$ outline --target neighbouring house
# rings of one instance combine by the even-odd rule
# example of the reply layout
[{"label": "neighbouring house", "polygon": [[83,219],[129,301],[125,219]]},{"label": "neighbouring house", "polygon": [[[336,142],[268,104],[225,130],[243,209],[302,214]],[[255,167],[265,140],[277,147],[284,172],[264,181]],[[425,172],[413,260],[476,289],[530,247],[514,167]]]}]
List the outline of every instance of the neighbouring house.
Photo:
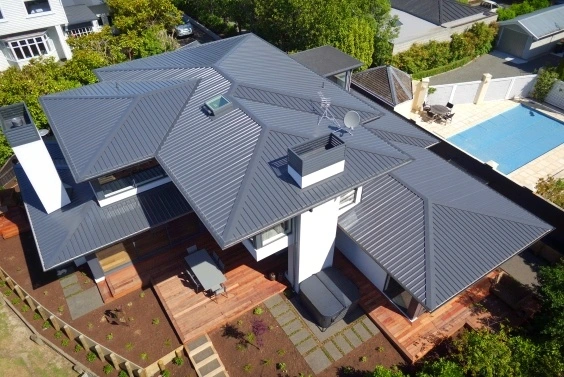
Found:
[{"label": "neighbouring house", "polygon": [[103,0],[63,0],[62,1],[69,23],[66,28],[67,35],[78,36],[97,31],[104,25],[109,25],[110,21],[109,17],[110,13],[108,6]]},{"label": "neighbouring house", "polygon": [[499,31],[496,45],[496,49],[524,59],[530,59],[551,52],[558,42],[564,38],[564,4],[561,4],[538,10],[534,12],[516,17],[510,20],[499,22]]},{"label": "neighbouring house", "polygon": [[12,66],[21,67],[28,63],[30,59],[45,56],[66,60],[72,57],[71,49],[66,42],[66,38],[70,35],[80,35],[99,30],[98,17],[90,8],[83,4],[68,6],[63,2],[55,0],[26,0],[20,1],[0,0],[0,72]]},{"label": "neighbouring house", "polygon": [[407,73],[392,66],[380,66],[352,74],[352,82],[353,88],[369,96],[373,96],[392,108],[405,102],[413,99],[412,77]]},{"label": "neighbouring house", "polygon": [[[171,230],[204,228],[223,250],[242,244],[257,262],[287,253],[286,278],[297,292],[302,281],[333,265],[335,246],[412,321],[425,311],[434,311],[501,264],[550,232],[552,227],[427,149],[439,141],[418,127],[359,94],[346,91],[251,33],[95,70],[101,82],[40,98],[55,138],[44,142],[39,136],[23,104],[0,108],[3,130],[19,161],[15,168],[43,270],[57,269],[69,263],[88,263],[98,283],[105,281],[102,260],[123,252],[119,244],[146,232],[162,232],[162,249],[173,237]],[[353,130],[343,128],[344,116],[356,112],[361,123]],[[136,263],[135,254],[123,262],[112,261],[117,269],[120,263]]]},{"label": "neighbouring house", "polygon": [[391,16],[398,16],[399,34],[392,42],[394,46],[393,53],[405,51],[414,43],[425,43],[432,40],[439,41],[449,41],[452,34],[463,32],[477,22],[491,23],[497,20],[497,14],[481,6],[470,6],[454,0],[391,0]]},{"label": "neighbouring house", "polygon": [[326,78],[336,83],[346,90],[350,90],[352,71],[363,66],[362,62],[344,53],[332,46],[327,45],[303,51],[290,55],[295,60],[321,76]]}]

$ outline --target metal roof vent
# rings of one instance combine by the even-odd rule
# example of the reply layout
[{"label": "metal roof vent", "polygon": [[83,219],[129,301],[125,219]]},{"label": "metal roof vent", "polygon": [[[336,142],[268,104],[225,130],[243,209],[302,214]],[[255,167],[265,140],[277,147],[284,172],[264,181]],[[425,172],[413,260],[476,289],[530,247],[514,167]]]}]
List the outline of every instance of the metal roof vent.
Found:
[{"label": "metal roof vent", "polygon": [[11,128],[13,128],[21,126],[25,124],[25,121],[23,116],[18,116],[20,117],[15,117],[11,119],[10,120]]},{"label": "metal roof vent", "polygon": [[344,142],[333,133],[316,138],[295,146],[288,148],[288,172],[300,187],[304,188],[344,171],[346,146]]},{"label": "metal roof vent", "polygon": [[229,112],[233,108],[233,104],[227,98],[222,95],[219,95],[205,102],[203,106],[203,110],[207,115],[216,117]]}]

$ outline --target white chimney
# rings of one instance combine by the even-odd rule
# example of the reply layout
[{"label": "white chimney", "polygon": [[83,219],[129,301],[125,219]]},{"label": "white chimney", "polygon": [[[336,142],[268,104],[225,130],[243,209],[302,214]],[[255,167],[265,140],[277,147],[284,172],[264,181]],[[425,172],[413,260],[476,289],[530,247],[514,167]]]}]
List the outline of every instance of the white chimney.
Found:
[{"label": "white chimney", "polygon": [[46,212],[50,213],[57,210],[70,203],[70,200],[51,158],[43,141],[31,119],[25,105],[21,103],[0,108],[0,120],[2,130],[41,202]]}]

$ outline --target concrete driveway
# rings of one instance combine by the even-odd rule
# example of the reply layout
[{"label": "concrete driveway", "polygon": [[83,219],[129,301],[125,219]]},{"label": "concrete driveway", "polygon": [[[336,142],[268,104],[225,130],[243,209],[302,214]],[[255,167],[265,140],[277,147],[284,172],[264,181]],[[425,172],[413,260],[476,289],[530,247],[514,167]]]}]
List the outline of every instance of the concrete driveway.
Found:
[{"label": "concrete driveway", "polygon": [[492,74],[493,78],[499,78],[510,77],[533,74],[540,68],[548,64],[554,66],[558,64],[560,57],[552,54],[545,55],[535,59],[527,61],[513,57],[511,55],[494,50],[490,53],[479,57],[473,61],[464,66],[448,72],[434,76],[430,78],[430,85],[440,85],[481,80],[483,74],[488,73]]}]

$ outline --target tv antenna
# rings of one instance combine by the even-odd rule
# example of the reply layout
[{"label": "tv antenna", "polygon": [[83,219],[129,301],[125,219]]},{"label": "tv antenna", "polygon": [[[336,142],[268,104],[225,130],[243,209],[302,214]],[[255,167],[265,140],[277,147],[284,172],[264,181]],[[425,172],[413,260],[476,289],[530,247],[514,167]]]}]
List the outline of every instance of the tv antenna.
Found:
[{"label": "tv antenna", "polygon": [[322,107],[323,113],[321,117],[318,122],[318,126],[324,118],[325,118],[337,125],[340,129],[340,125],[338,123],[330,110],[331,103],[331,99],[327,97],[325,97],[322,91],[319,91],[318,94],[320,98],[321,102],[320,106]]},{"label": "tv antenna", "polygon": [[345,126],[348,129],[346,130],[351,136],[354,129],[354,128],[358,126],[360,123],[360,115],[355,111],[351,110],[346,113],[346,114],[343,121]]}]

